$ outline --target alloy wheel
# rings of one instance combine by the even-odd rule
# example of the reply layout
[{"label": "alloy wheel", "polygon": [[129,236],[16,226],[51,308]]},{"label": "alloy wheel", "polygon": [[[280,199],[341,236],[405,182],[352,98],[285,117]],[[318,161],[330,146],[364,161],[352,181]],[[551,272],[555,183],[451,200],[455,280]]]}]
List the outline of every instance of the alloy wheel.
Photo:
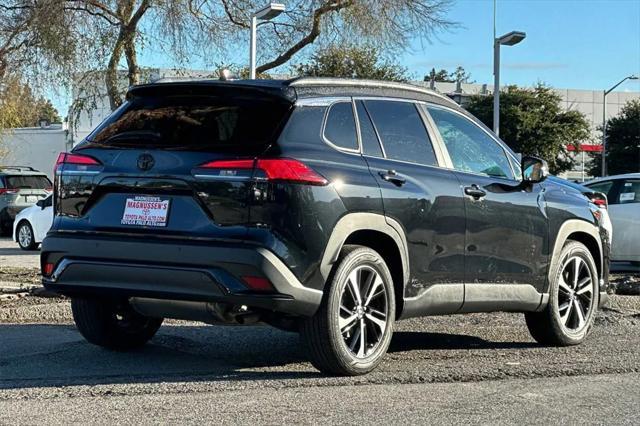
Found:
[{"label": "alloy wheel", "polygon": [[33,238],[32,233],[28,225],[21,225],[19,230],[18,233],[18,238],[19,242],[22,247],[28,247],[32,244],[32,240]]},{"label": "alloy wheel", "polygon": [[388,324],[388,297],[386,288],[380,275],[373,267],[364,265],[356,268],[348,275],[347,281],[342,291],[340,302],[339,325],[344,343],[351,354],[358,358],[365,358],[375,352],[381,342]]},{"label": "alloy wheel", "polygon": [[594,293],[593,287],[594,279],[591,269],[585,260],[580,256],[569,256],[564,262],[559,280],[557,304],[557,309],[562,326],[571,332],[578,332],[582,331],[588,322],[593,307]]}]

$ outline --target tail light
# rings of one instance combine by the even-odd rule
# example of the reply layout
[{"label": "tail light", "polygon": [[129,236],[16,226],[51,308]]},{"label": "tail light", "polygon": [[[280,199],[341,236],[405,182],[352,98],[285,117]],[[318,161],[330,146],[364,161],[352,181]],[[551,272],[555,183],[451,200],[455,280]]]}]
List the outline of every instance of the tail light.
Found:
[{"label": "tail light", "polygon": [[607,209],[608,207],[608,202],[606,197],[607,196],[602,193],[596,192],[592,193],[588,193],[587,196],[592,203],[601,208]]},{"label": "tail light", "polygon": [[[329,182],[322,176],[303,163],[297,160],[284,158],[282,159],[261,159],[255,160],[255,165],[256,169],[261,170],[269,180],[316,185],[325,185]],[[212,169],[219,170],[221,176],[234,176],[234,171],[241,170],[251,170],[254,166],[254,159],[242,159],[240,160],[217,160],[203,164],[199,168],[206,169]]]},{"label": "tail light", "polygon": [[4,195],[5,194],[10,195],[17,194],[19,190],[18,189],[8,188],[0,188],[0,195]]},{"label": "tail light", "polygon": [[74,166],[75,171],[88,171],[86,172],[96,171],[94,167],[103,165],[97,160],[89,156],[64,152],[66,153],[60,153],[58,157],[55,165],[54,172],[56,172],[63,166],[69,165]]}]

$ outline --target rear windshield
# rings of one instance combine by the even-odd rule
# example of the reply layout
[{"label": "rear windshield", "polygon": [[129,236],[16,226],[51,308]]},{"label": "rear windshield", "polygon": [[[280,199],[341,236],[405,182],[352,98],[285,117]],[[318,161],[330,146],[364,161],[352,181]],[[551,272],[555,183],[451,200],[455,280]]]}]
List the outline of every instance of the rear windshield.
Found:
[{"label": "rear windshield", "polygon": [[38,176],[21,175],[17,176],[5,176],[6,184],[7,188],[12,189],[48,189],[52,187],[51,181],[45,176]]},{"label": "rear windshield", "polygon": [[113,147],[147,147],[177,149],[216,150],[237,150],[242,151],[263,146],[274,138],[275,134],[288,114],[289,104],[278,99],[244,96],[239,97],[223,96],[192,96],[181,96],[141,97],[130,100],[117,110],[87,137],[89,144]]}]

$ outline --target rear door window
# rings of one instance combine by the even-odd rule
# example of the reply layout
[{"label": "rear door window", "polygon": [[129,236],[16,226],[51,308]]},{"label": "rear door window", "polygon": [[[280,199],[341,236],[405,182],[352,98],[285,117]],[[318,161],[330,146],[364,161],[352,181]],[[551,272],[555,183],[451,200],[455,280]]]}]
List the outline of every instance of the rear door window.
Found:
[{"label": "rear door window", "polygon": [[7,187],[13,189],[48,189],[52,187],[52,183],[47,177],[43,176],[37,176],[20,175],[16,176],[7,176],[6,179],[7,183]]},{"label": "rear door window", "polygon": [[338,102],[331,105],[328,110],[326,122],[324,130],[324,137],[332,144],[343,149],[354,150],[358,150],[358,145],[356,131],[356,125],[351,101]]},{"label": "rear door window", "polygon": [[281,100],[256,96],[231,96],[195,95],[142,96],[132,99],[117,110],[93,132],[87,138],[89,144],[112,147],[142,147],[212,151],[255,152],[271,141],[287,116],[290,108],[289,104]]},{"label": "rear door window", "polygon": [[425,126],[415,104],[410,102],[377,100],[365,100],[364,104],[371,118],[383,145],[386,158],[426,165],[437,165],[435,154]]},{"label": "rear door window", "polygon": [[615,200],[615,204],[619,204],[640,203],[640,179],[627,179],[623,181],[618,194]]}]

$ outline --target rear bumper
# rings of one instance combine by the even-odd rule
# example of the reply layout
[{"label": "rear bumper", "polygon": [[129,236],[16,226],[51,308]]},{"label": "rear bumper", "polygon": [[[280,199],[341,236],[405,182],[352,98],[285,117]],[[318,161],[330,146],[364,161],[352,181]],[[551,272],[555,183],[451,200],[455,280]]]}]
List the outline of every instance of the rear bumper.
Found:
[{"label": "rear bumper", "polygon": [[[69,235],[50,233],[42,244],[41,263],[53,263],[55,267],[51,276],[43,278],[43,284],[48,289],[71,297],[81,295],[124,297],[141,297],[174,300],[216,302],[241,305],[294,315],[309,316],[314,314],[321,301],[323,292],[303,286],[285,264],[269,250],[240,243],[217,243],[197,241],[191,242],[136,238],[118,238]],[[269,280],[275,290],[270,292],[257,292],[249,288],[240,277],[244,276],[261,277]]]}]

